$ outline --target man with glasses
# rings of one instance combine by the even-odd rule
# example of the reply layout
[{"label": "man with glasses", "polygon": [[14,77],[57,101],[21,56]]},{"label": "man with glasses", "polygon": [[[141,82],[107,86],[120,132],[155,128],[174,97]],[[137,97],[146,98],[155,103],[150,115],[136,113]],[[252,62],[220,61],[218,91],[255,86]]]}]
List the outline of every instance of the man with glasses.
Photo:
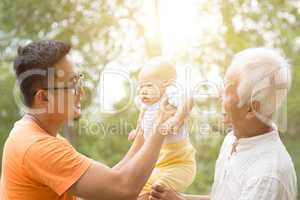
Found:
[{"label": "man with glasses", "polygon": [[159,128],[164,121],[174,114],[174,110],[167,113],[161,112],[154,127],[154,133],[138,152],[128,151],[130,159],[124,160],[118,169],[112,169],[79,153],[64,139],[58,135],[58,130],[71,120],[78,119],[81,113],[80,99],[83,94],[82,87],[82,75],[78,74],[77,70],[68,54],[71,47],[66,43],[59,41],[41,41],[31,43],[25,47],[19,49],[14,64],[14,70],[28,111],[23,118],[16,122],[6,141],[3,154],[0,196],[0,200],[69,200],[74,199],[78,196],[87,199],[95,199],[132,200],[136,198],[150,175],[158,157],[165,135],[161,133]]}]

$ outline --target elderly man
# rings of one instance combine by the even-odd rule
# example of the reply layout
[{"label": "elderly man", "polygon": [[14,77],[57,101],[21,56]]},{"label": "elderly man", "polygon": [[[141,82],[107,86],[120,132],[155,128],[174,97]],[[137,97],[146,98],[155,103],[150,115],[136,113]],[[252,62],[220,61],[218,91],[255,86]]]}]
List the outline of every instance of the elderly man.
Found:
[{"label": "elderly man", "polygon": [[[3,154],[0,196],[1,200],[73,200],[78,196],[87,199],[96,199],[131,200],[136,199],[150,175],[157,160],[165,135],[160,134],[160,125],[174,113],[172,109],[167,113],[161,111],[153,128],[153,133],[149,139],[138,152],[134,152],[135,142],[126,156],[115,168],[110,168],[79,153],[64,139],[58,135],[59,129],[71,120],[79,118],[81,112],[80,99],[83,94],[81,82],[82,77],[78,72],[72,60],[68,55],[71,46],[61,41],[39,41],[20,48],[14,64],[14,68],[25,103],[29,110],[23,118],[16,122],[6,141]],[[180,110],[174,119],[180,123],[184,117]],[[165,103],[166,108],[171,106]]]},{"label": "elderly man", "polygon": [[290,69],[286,61],[278,54],[272,50],[263,48],[251,48],[243,51],[235,55],[232,62],[225,75],[225,89],[222,99],[222,103],[224,110],[224,122],[230,124],[233,130],[225,138],[218,157],[216,164],[214,180],[210,196],[193,196],[180,194],[157,185],[153,187],[150,200],[164,199],[162,200],[276,200],[296,200],[297,192],[296,175],[292,160],[281,140],[277,128],[271,121],[272,116],[285,99],[291,83]]}]

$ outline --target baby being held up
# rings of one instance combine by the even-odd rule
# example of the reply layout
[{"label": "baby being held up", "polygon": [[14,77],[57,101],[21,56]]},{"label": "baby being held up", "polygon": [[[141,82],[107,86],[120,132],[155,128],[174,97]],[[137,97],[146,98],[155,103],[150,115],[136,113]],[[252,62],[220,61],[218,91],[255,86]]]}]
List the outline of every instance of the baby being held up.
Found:
[{"label": "baby being held up", "polygon": [[169,125],[173,127],[174,132],[166,137],[159,155],[159,157],[154,169],[148,181],[144,187],[138,199],[148,199],[151,188],[153,184],[159,184],[173,189],[179,192],[184,192],[191,183],[193,182],[196,172],[195,150],[190,142],[187,127],[184,122],[190,111],[187,107],[193,107],[191,106],[187,106],[188,102],[178,95],[168,95],[167,91],[167,87],[174,84],[176,80],[176,69],[174,65],[166,61],[162,58],[158,57],[151,60],[144,66],[142,68],[138,76],[139,82],[138,96],[141,103],[142,107],[136,129],[129,134],[129,139],[134,139],[135,145],[141,147],[146,139],[147,140],[152,133],[154,124],[160,109],[162,109],[162,99],[167,98],[169,104],[177,109],[176,115],[169,120]]}]

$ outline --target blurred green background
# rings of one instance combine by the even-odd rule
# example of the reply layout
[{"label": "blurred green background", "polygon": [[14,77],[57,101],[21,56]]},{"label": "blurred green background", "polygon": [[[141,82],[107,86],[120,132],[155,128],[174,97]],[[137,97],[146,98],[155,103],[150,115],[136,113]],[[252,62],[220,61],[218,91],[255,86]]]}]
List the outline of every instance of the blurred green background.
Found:
[{"label": "blurred green background", "polygon": [[[199,76],[199,80],[205,80],[216,81],[223,76],[227,66],[235,53],[247,47],[265,46],[275,48],[283,52],[292,66],[293,84],[288,97],[287,108],[287,128],[282,134],[282,138],[294,162],[297,173],[300,174],[300,107],[296,104],[300,102],[300,68],[300,1],[292,0],[266,0],[262,1],[254,0],[214,0],[208,1],[198,0],[174,1],[166,0],[154,1],[118,0],[101,0],[97,1],[87,0],[54,0],[50,1],[34,0],[0,0],[0,143],[1,155],[5,140],[15,121],[19,119],[23,112],[16,100],[15,80],[12,69],[12,62],[16,54],[16,48],[20,45],[24,45],[33,40],[48,39],[57,39],[70,42],[73,47],[72,55],[86,76],[86,96],[83,100],[84,112],[81,120],[65,127],[60,133],[66,136],[79,151],[97,160],[112,166],[118,162],[130,147],[130,143],[127,139],[128,132],[134,127],[138,114],[137,107],[133,104],[125,106],[131,99],[129,82],[118,79],[102,84],[106,90],[110,90],[109,97],[103,102],[97,93],[102,93],[98,89],[102,73],[108,69],[118,70],[128,75],[134,81],[140,66],[151,57],[162,55],[167,56],[179,66],[190,66]],[[197,114],[190,121],[193,126],[200,124],[200,126],[191,128],[191,139],[197,151],[198,172],[196,179],[187,192],[196,194],[209,192],[212,185],[215,161],[222,141],[227,129],[221,125],[219,115]],[[215,107],[219,109],[219,105],[208,99],[198,107],[202,109]],[[122,112],[112,112],[121,108]],[[108,106],[110,113],[104,111]]]}]

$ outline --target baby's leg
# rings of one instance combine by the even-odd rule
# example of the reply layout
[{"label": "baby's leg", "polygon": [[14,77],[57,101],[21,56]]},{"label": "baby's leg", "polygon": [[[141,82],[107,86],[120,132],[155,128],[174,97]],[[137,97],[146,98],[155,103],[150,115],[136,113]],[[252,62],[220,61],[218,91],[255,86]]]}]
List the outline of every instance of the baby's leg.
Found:
[{"label": "baby's leg", "polygon": [[189,165],[177,166],[173,167],[165,168],[156,174],[155,175],[154,180],[152,186],[157,185],[161,185],[164,187],[174,190],[178,192],[184,192],[192,183],[194,179],[196,172],[196,166],[193,164]]}]

